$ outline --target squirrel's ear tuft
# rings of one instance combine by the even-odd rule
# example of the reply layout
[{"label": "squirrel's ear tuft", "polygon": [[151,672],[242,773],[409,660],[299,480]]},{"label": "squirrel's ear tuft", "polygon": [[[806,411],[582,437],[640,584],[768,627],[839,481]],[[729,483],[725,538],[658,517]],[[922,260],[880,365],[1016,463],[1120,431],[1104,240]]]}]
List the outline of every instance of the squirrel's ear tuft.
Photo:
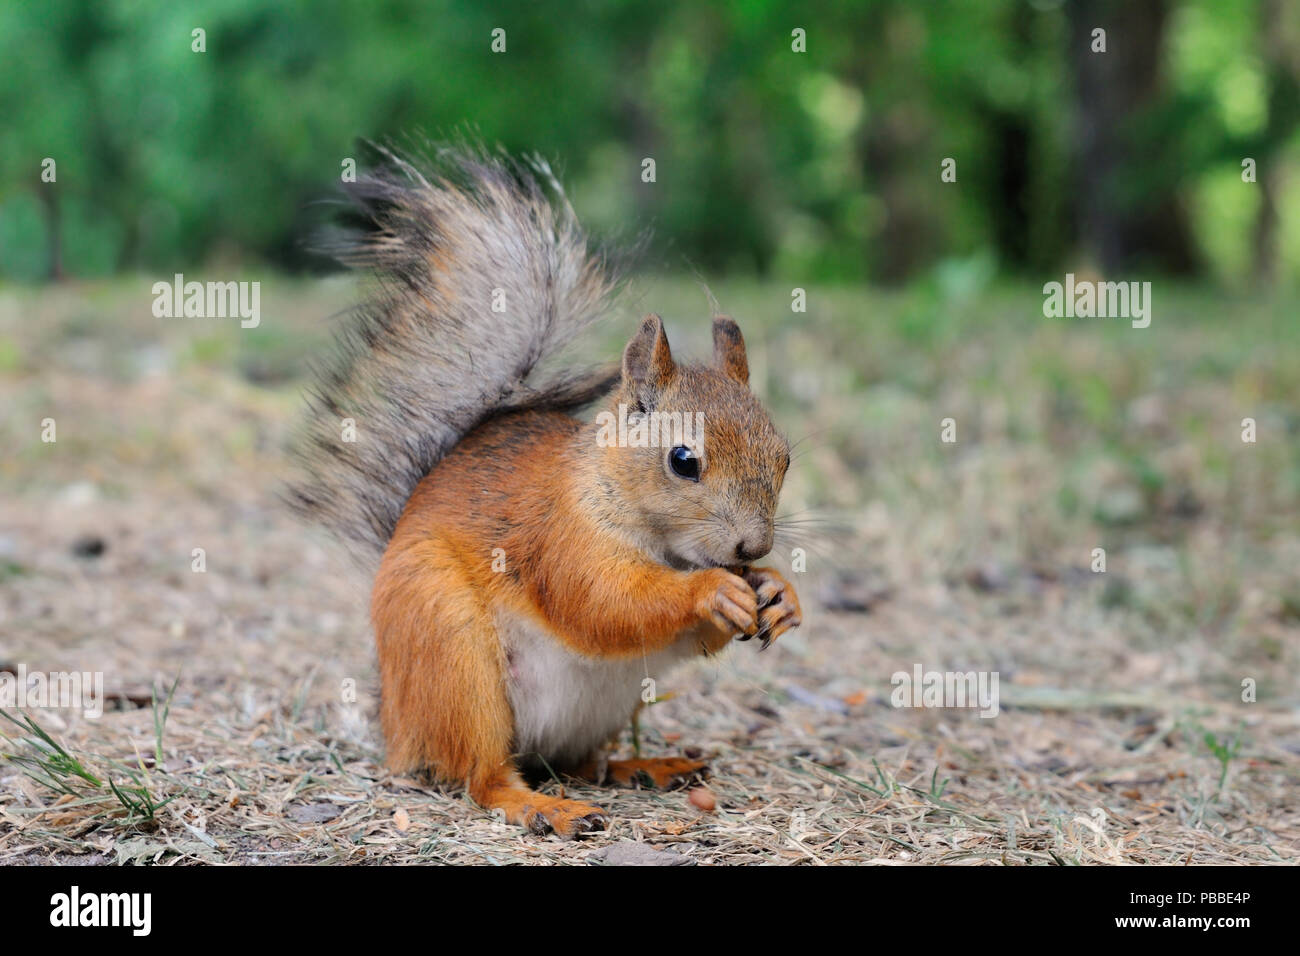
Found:
[{"label": "squirrel's ear tuft", "polygon": [[655,314],[648,314],[643,320],[639,330],[629,342],[624,351],[622,363],[623,380],[626,384],[648,386],[653,389],[665,385],[676,371],[661,318]]},{"label": "squirrel's ear tuft", "polygon": [[742,384],[748,384],[749,373],[744,340],[738,325],[730,316],[718,315],[713,318],[714,365],[729,377]]}]

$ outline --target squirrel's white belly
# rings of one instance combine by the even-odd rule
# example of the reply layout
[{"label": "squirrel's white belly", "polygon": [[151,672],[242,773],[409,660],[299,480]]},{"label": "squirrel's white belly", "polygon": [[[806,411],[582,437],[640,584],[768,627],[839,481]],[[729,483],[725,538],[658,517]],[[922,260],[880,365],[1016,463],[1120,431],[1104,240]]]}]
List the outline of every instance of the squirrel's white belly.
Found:
[{"label": "squirrel's white belly", "polygon": [[514,718],[516,755],[526,762],[539,756],[553,767],[572,766],[592,757],[627,725],[640,700],[647,675],[659,683],[669,667],[698,654],[698,643],[688,636],[665,650],[643,658],[611,659],[593,658],[577,654],[539,624],[513,617],[498,621],[507,653],[507,687]]}]

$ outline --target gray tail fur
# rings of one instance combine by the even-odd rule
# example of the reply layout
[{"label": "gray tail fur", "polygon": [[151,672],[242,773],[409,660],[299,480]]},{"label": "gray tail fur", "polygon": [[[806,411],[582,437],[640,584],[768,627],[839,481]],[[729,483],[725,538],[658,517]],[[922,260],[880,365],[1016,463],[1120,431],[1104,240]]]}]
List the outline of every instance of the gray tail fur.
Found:
[{"label": "gray tail fur", "polygon": [[[470,148],[446,148],[418,166],[385,150],[385,164],[345,188],[358,212],[372,224],[372,232],[334,247],[341,262],[370,270],[377,280],[367,300],[347,315],[337,334],[337,360],[317,372],[296,454],[304,474],[287,492],[296,512],[326,526],[364,561],[381,554],[414,487],[471,429],[497,414],[530,408],[571,409],[594,400],[618,380],[617,366],[549,372],[545,364],[607,309],[616,281],[604,258],[592,253],[557,180],[543,160],[517,163]],[[354,440],[344,440],[348,419],[354,424]]]}]

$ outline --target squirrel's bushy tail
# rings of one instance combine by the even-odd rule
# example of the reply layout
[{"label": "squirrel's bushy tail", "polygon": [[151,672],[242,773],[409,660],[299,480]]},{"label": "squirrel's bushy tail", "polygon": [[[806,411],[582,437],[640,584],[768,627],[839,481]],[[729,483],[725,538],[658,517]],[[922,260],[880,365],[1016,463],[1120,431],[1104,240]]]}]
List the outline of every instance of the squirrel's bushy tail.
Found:
[{"label": "squirrel's bushy tail", "polygon": [[615,383],[617,367],[549,372],[543,364],[604,311],[616,281],[603,258],[591,252],[559,185],[544,162],[517,163],[468,148],[447,148],[417,166],[386,151],[384,165],[345,187],[358,211],[373,224],[373,231],[332,250],[345,263],[371,270],[377,280],[368,298],[348,315],[338,334],[338,359],[319,371],[297,450],[304,476],[288,490],[290,503],[300,514],[325,524],[361,558],[382,553],[413,488],[468,431],[495,414],[527,408],[572,408],[591,401]]}]

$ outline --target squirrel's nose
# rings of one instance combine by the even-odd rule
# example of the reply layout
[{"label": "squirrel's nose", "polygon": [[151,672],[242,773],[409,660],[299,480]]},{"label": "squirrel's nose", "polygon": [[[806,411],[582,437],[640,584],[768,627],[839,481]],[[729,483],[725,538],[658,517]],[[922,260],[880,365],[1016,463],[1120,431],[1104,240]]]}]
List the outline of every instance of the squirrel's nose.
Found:
[{"label": "squirrel's nose", "polygon": [[736,545],[735,552],[737,559],[743,562],[748,562],[756,560],[766,554],[770,549],[770,545],[764,546],[763,542],[753,541],[748,542],[743,540]]}]

